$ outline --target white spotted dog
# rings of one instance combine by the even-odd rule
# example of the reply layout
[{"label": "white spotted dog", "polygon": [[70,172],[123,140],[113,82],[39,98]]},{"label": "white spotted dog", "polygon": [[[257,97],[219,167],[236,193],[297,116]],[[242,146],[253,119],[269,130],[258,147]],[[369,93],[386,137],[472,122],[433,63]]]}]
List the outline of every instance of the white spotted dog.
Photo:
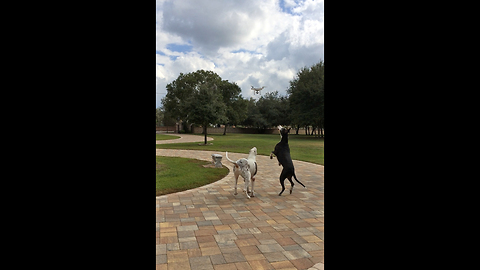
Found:
[{"label": "white spotted dog", "polygon": [[[257,173],[257,165],[256,161],[257,149],[258,148],[254,147],[250,149],[249,154],[247,158],[250,169],[251,176],[250,180],[251,186],[251,197],[255,197],[254,189],[255,181],[255,176]],[[235,175],[236,183],[237,183],[238,179],[238,176],[240,172],[236,172]],[[226,151],[226,156],[229,161],[233,163],[235,162],[233,161],[228,158],[228,154]],[[236,189],[235,191],[234,195],[237,195]],[[234,171],[235,173],[235,169],[234,167]],[[235,186],[235,188],[236,188],[237,184]]]},{"label": "white spotted dog", "polygon": [[[250,198],[249,191],[249,183],[251,182],[251,178],[250,165],[248,164],[248,160],[244,158],[242,158],[236,161],[231,160],[228,158],[228,154],[226,151],[226,156],[227,160],[233,163],[234,165],[233,169],[235,178],[235,190],[234,195],[237,195],[237,188],[238,178],[240,174],[244,179],[244,183],[245,183],[243,191],[245,191],[248,198]],[[253,193],[253,188],[252,190],[252,195]]]}]

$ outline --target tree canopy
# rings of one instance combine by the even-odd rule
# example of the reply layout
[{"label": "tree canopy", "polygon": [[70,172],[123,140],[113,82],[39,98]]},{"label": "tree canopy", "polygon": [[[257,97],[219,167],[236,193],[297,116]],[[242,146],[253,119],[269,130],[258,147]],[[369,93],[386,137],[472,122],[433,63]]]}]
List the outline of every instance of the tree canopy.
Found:
[{"label": "tree canopy", "polygon": [[273,91],[275,92],[265,93],[256,103],[257,108],[258,106],[258,110],[263,119],[261,127],[264,128],[281,125],[288,125],[290,121],[288,108],[289,106],[287,98],[283,96],[279,96],[278,91]]},{"label": "tree canopy", "polygon": [[[227,125],[241,125],[264,129],[280,125],[294,125],[298,127],[305,126],[310,126],[321,131],[323,138],[324,118],[324,62],[320,61],[319,63],[300,69],[297,74],[290,82],[286,96],[279,95],[278,91],[266,93],[257,100],[251,98],[247,100],[241,96],[241,89],[236,83],[225,80],[212,71],[199,70],[186,74],[180,73],[177,79],[166,85],[167,93],[162,100],[163,113],[165,118],[182,120],[187,130],[189,125],[193,124],[202,125],[204,129],[206,144],[206,127],[211,124],[225,124],[224,135]],[[161,114],[157,111],[157,121],[161,119]]]},{"label": "tree canopy", "polygon": [[296,124],[302,126],[306,126],[311,125],[317,127],[323,131],[324,125],[324,62],[320,60],[320,62],[308,68],[304,67],[298,72],[296,77],[290,82],[290,86],[287,91],[289,97],[291,116],[291,121]]},{"label": "tree canopy", "polygon": [[171,126],[175,125],[175,119],[174,119],[170,116],[168,112],[165,112],[165,110],[163,107],[159,107],[157,108],[156,109],[156,125],[159,126]]},{"label": "tree canopy", "polygon": [[215,73],[211,71],[199,70],[198,71],[186,74],[181,73],[176,80],[166,85],[167,92],[166,96],[162,100],[162,104],[166,111],[176,118],[187,122],[193,120],[190,118],[194,117],[191,113],[190,108],[195,98],[199,93],[202,85],[208,88],[218,84],[221,82],[221,78]]},{"label": "tree canopy", "polygon": [[242,122],[246,119],[247,115],[247,101],[242,98],[241,93],[241,89],[235,82],[231,83],[227,80],[222,82],[220,88],[225,106],[226,106],[226,114],[224,119],[223,124],[225,124],[224,135],[226,134],[226,130],[227,124],[236,125]]},{"label": "tree canopy", "polygon": [[177,79],[166,85],[167,92],[166,96],[162,99],[162,104],[166,112],[180,120],[187,126],[191,124],[203,125],[206,145],[207,128],[209,124],[238,122],[243,121],[246,116],[246,108],[242,110],[241,105],[243,98],[239,95],[241,90],[235,83],[231,83],[226,80],[222,80],[221,77],[212,71],[199,70],[186,74],[180,73]]}]

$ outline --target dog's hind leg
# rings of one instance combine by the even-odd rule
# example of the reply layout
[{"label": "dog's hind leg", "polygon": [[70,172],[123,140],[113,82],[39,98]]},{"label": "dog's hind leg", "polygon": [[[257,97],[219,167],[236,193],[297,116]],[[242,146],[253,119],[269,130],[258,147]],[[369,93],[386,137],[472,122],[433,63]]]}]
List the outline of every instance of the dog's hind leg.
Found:
[{"label": "dog's hind leg", "polygon": [[287,178],[289,181],[291,185],[290,192],[291,195],[294,187],[294,184],[291,178],[293,177],[291,176],[287,177]]},{"label": "dog's hind leg", "polygon": [[279,194],[280,197],[282,193],[283,193],[285,189],[284,183],[285,179],[284,177],[283,181],[281,177],[280,179],[280,183],[282,187],[282,189],[280,193]]},{"label": "dog's hind leg", "polygon": [[282,189],[280,193],[279,194],[280,197],[283,192],[284,192],[285,188],[284,182],[287,177],[285,170],[282,170],[280,177],[280,183],[282,187]]}]

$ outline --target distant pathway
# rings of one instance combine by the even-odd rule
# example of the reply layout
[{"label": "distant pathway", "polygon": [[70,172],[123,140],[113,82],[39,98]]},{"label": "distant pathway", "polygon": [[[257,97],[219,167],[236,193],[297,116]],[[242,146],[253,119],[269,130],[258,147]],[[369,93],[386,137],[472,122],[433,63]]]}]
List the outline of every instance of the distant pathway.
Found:
[{"label": "distant pathway", "polygon": [[[166,135],[179,136],[182,138],[176,138],[178,139],[173,138],[172,140],[156,140],[156,144],[165,144],[176,143],[195,142],[204,142],[204,136],[195,135],[187,134],[166,134],[166,133],[162,135]],[[209,141],[213,140],[213,138],[207,136],[207,141]]]},{"label": "distant pathway", "polygon": [[[222,161],[231,171],[225,178],[211,184],[190,190],[156,197],[156,245],[157,269],[229,269],[323,269],[324,264],[324,166],[301,161],[294,160],[297,178],[306,185],[306,189],[296,182],[293,193],[289,194],[290,182],[285,181],[286,190],[281,196],[277,196],[281,189],[278,178],[282,169],[275,158],[271,160],[268,156],[257,155],[258,172],[256,178],[255,191],[256,197],[248,199],[242,189],[243,179],[239,178],[238,195],[233,195],[234,187],[234,179],[231,165],[225,158],[225,152],[210,151],[163,149],[156,149],[156,156],[172,156],[193,158],[211,161],[211,154],[215,153],[224,156]],[[203,136],[187,135],[182,134],[182,139],[171,140],[176,142],[200,137],[203,142]],[[248,154],[228,153],[231,159],[246,158]]]}]

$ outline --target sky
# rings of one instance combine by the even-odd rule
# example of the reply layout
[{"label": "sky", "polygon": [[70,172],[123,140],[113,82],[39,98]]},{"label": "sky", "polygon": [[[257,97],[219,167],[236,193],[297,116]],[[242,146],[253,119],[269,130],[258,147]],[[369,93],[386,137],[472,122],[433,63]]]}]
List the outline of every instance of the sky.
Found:
[{"label": "sky", "polygon": [[223,79],[237,84],[242,90],[241,95],[247,99],[251,97],[257,99],[261,96],[255,93],[249,88],[265,86],[260,94],[276,91],[285,96],[290,81],[294,79],[298,71],[303,67],[312,65],[324,59],[324,0],[156,0],[156,107],[160,106],[161,100],[166,94],[166,85],[176,79],[180,73],[187,74],[201,69],[213,71]]}]

